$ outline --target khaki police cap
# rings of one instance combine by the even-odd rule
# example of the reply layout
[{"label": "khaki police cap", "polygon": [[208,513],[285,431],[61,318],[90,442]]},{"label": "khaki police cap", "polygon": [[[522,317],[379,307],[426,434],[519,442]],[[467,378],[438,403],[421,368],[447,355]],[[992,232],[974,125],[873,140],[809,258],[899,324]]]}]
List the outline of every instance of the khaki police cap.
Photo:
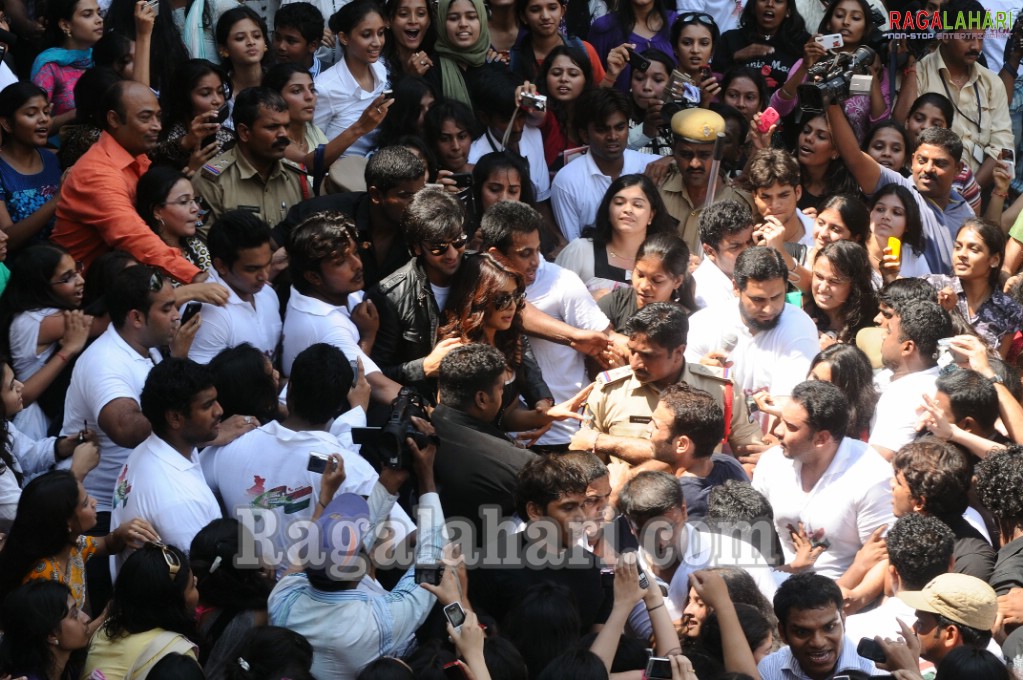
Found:
[{"label": "khaki police cap", "polygon": [[717,134],[726,132],[726,125],[724,119],[718,113],[702,108],[692,108],[678,112],[672,117],[671,126],[675,135],[683,140],[695,143],[711,143],[715,142]]}]

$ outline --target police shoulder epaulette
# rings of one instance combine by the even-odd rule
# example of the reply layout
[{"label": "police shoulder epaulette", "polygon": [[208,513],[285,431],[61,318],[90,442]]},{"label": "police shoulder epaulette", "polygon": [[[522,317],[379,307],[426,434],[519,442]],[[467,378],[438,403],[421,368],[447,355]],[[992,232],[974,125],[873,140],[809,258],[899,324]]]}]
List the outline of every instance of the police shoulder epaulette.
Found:
[{"label": "police shoulder epaulette", "polygon": [[602,372],[597,375],[595,382],[598,387],[607,384],[615,383],[632,375],[632,369],[628,366],[621,367]]},{"label": "police shoulder epaulette", "polygon": [[207,177],[211,179],[217,179],[231,164],[233,159],[220,157],[202,166],[202,173]]},{"label": "police shoulder epaulette", "polygon": [[282,166],[286,169],[303,175],[308,174],[306,170],[303,166],[292,161],[286,158],[281,158]]},{"label": "police shoulder epaulette", "polygon": [[725,370],[721,368],[692,362],[687,362],[687,367],[692,374],[710,378],[723,382],[732,382],[731,378],[727,376]]}]

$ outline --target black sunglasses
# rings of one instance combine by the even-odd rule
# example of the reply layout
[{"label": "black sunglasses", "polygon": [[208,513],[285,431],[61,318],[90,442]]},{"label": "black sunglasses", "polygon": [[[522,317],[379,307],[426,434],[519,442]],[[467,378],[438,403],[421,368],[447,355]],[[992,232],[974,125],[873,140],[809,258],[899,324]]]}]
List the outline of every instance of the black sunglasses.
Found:
[{"label": "black sunglasses", "polygon": [[446,253],[451,246],[458,250],[464,248],[468,242],[468,238],[464,233],[457,239],[452,241],[442,242],[428,242],[425,249],[431,254],[435,256],[440,256]]},{"label": "black sunglasses", "polygon": [[716,27],[716,23],[710,14],[703,12],[685,12],[677,16],[677,21],[683,24],[699,23],[709,27]]},{"label": "black sunglasses", "polygon": [[523,307],[525,303],[525,294],[521,292],[510,293],[506,292],[502,292],[491,299],[495,311],[503,311],[514,305],[519,308]]}]

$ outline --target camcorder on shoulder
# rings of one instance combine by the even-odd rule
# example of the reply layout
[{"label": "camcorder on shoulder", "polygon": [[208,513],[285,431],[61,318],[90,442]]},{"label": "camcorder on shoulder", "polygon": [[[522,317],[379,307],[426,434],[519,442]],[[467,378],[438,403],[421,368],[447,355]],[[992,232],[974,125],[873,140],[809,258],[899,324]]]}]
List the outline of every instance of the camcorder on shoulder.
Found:
[{"label": "camcorder on shoulder", "polygon": [[840,52],[833,57],[819,62],[808,69],[808,82],[798,86],[797,91],[800,107],[805,110],[823,111],[827,103],[844,101],[848,96],[869,95],[873,76],[869,72],[877,53],[869,47],[861,46],[851,53]]},{"label": "camcorder on shoulder", "polygon": [[420,449],[428,445],[432,439],[417,429],[411,419],[415,417],[428,420],[425,399],[412,388],[406,386],[401,388],[397,396],[391,405],[391,411],[386,423],[381,427],[352,428],[352,436],[354,443],[367,446],[379,456],[382,465],[395,469],[411,469],[412,457],[406,439],[411,438]]}]

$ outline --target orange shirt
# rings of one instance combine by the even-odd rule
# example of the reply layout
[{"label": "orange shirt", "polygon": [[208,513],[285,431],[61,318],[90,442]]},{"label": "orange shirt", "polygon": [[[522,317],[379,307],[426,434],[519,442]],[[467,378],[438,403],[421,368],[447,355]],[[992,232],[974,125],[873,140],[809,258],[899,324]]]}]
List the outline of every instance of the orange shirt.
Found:
[{"label": "orange shirt", "polygon": [[89,266],[100,255],[112,249],[127,251],[139,262],[158,268],[183,283],[190,283],[200,270],[183,257],[181,252],[162,241],[137,213],[134,206],[138,179],[150,168],[151,161],[145,154],[134,158],[108,132],[103,132],[98,140],[72,167],[62,185],[56,211],[56,221],[51,240],[67,249],[73,258]]},{"label": "orange shirt", "polygon": [[66,572],[61,570],[52,557],[40,560],[24,578],[22,583],[27,583],[33,580],[53,580],[67,585],[71,591],[79,608],[84,607],[86,594],[85,563],[95,554],[97,547],[95,538],[87,536],[80,536],[75,547],[72,548]]}]

